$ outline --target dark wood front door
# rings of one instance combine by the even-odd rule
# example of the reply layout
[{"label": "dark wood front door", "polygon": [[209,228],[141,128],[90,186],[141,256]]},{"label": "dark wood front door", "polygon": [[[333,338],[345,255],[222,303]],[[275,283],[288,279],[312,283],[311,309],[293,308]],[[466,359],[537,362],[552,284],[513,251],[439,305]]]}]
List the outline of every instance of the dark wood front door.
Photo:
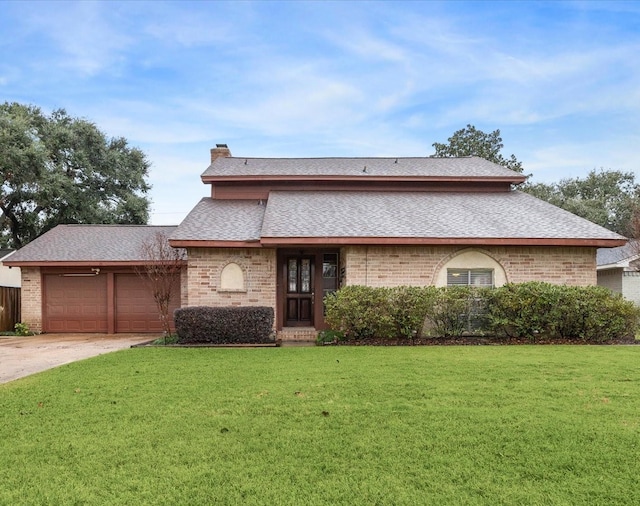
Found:
[{"label": "dark wood front door", "polygon": [[314,291],[315,265],[314,256],[304,255],[298,255],[294,256],[287,256],[285,262],[285,293],[284,318],[286,326],[314,326],[314,304],[315,298]]}]

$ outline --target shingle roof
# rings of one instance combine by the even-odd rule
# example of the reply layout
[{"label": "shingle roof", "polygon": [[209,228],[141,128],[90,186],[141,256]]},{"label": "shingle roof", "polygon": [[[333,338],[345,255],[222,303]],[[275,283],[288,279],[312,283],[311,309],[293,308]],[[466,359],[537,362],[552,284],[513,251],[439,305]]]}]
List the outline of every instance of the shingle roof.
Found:
[{"label": "shingle roof", "polygon": [[532,196],[518,191],[504,192],[318,192],[274,192],[270,194],[262,229],[262,237],[378,237],[401,238],[508,238],[528,239],[532,238],[561,239],[623,239],[619,235]]},{"label": "shingle roof", "polygon": [[258,241],[260,237],[262,224],[265,211],[265,205],[259,201],[235,200],[214,200],[210,198],[203,198],[189,214],[169,238],[173,240],[188,241],[194,240],[241,241]]},{"label": "shingle roof", "polygon": [[420,157],[404,158],[255,158],[219,157],[210,165],[202,175],[203,179],[218,177],[307,176],[378,177],[411,177],[480,178],[499,178],[523,180],[523,175],[479,157],[473,156],[454,158]]},{"label": "shingle roof", "polygon": [[628,243],[622,246],[614,248],[599,248],[597,251],[597,265],[600,266],[617,264],[622,261],[625,265],[621,265],[621,267],[628,265],[629,260],[640,255],[640,244],[638,240],[630,240]]},{"label": "shingle roof", "polygon": [[272,191],[265,207],[256,201],[239,201],[203,199],[170,237],[176,241],[256,241],[267,238],[281,239],[292,238],[327,238],[327,243],[336,238],[450,239],[546,239],[623,240],[619,235],[527,194],[518,191],[506,192],[359,192],[337,191]]},{"label": "shingle roof", "polygon": [[129,262],[144,261],[141,249],[144,242],[152,240],[159,231],[168,237],[177,227],[173,226],[102,225],[59,225],[18,250],[10,258],[10,263],[29,262]]}]

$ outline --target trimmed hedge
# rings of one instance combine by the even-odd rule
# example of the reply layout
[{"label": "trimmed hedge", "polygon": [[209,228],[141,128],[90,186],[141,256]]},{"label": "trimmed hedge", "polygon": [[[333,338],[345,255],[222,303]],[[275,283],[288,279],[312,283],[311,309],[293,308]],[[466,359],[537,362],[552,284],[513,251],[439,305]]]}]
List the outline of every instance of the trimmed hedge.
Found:
[{"label": "trimmed hedge", "polygon": [[273,307],[211,307],[200,306],[175,309],[174,318],[178,343],[183,344],[257,344],[274,342],[273,330],[274,316]]},{"label": "trimmed hedge", "polygon": [[519,284],[508,284],[500,288],[487,292],[487,316],[490,329],[495,333],[515,337],[525,337],[534,342],[541,338],[556,338],[580,340],[587,342],[600,342],[634,337],[640,320],[640,309],[631,302],[601,286],[580,287],[559,285],[540,282],[527,282]]},{"label": "trimmed hedge", "polygon": [[549,339],[578,340],[586,342],[601,342],[634,337],[640,321],[640,309],[631,302],[605,288],[596,286],[585,287],[563,286],[540,282],[529,282],[518,284],[510,284],[494,289],[463,287],[438,288],[434,287],[416,287],[376,288],[361,286],[347,286],[326,297],[326,321],[332,330],[341,332],[347,340],[387,339],[422,337],[457,337],[465,335],[495,335],[529,339],[533,342],[542,338]]},{"label": "trimmed hedge", "polygon": [[421,334],[427,309],[431,305],[437,289],[433,287],[415,287],[375,288],[351,284],[325,297],[325,321],[333,329],[342,333],[346,339],[391,338],[401,337],[410,338]]}]

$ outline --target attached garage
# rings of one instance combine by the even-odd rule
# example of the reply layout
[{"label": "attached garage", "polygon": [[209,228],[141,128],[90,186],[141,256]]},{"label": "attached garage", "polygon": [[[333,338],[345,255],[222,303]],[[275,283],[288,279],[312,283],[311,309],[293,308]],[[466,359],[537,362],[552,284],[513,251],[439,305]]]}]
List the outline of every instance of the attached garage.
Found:
[{"label": "attached garage", "polygon": [[[83,332],[148,333],[158,333],[163,331],[157,307],[150,289],[135,272],[112,272],[103,270],[100,274],[64,272],[43,273],[43,331],[73,333]],[[179,306],[180,296],[179,287],[170,307],[170,313]]]},{"label": "attached garage", "polygon": [[[120,225],[60,225],[39,237],[15,253],[15,265],[22,267],[22,318],[33,331],[56,333],[163,333],[158,309],[152,295],[151,287],[136,273],[140,266],[158,264],[157,257],[144,256],[145,246],[163,244],[172,251],[167,240],[176,227]],[[179,282],[174,291],[169,313],[186,302],[186,294],[182,294]],[[181,277],[185,277],[186,263],[178,254],[178,267],[182,266]]]}]

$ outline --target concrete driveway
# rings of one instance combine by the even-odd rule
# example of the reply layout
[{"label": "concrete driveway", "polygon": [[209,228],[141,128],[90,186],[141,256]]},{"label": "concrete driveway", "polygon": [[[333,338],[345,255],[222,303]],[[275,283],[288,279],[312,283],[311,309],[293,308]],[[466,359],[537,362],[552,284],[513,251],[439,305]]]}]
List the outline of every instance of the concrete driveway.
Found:
[{"label": "concrete driveway", "polygon": [[43,335],[24,337],[0,337],[0,383],[4,383],[64,364],[114,351],[128,348],[135,344],[139,344],[153,340],[157,336],[146,334],[119,334],[115,335],[97,334],[43,334]]}]

